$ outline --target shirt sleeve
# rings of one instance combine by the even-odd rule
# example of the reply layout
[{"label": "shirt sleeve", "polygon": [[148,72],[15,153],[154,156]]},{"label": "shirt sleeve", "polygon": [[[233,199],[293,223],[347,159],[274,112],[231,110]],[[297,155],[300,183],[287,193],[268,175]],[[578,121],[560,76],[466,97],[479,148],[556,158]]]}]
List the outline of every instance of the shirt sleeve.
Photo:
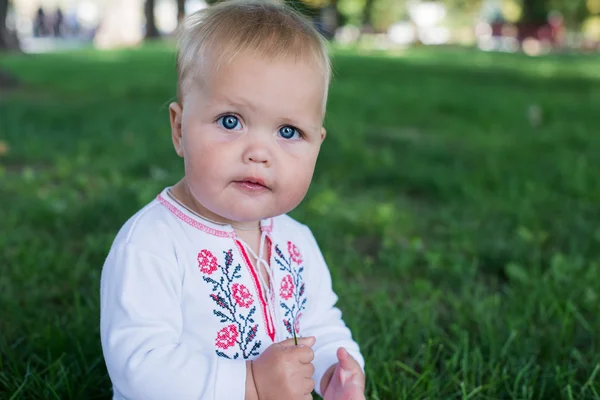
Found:
[{"label": "shirt sleeve", "polygon": [[180,306],[182,283],[182,276],[174,254],[172,260],[166,260],[130,243],[113,246],[104,265],[101,281],[101,341],[106,364],[115,392],[128,399],[211,399],[245,399],[246,363],[218,357],[210,351],[196,348],[180,341],[182,329],[182,314]]},{"label": "shirt sleeve", "polygon": [[320,388],[321,380],[328,368],[338,362],[336,352],[340,347],[344,347],[348,352],[359,364],[364,374],[364,366],[365,362],[358,344],[353,340],[351,332],[342,319],[342,312],[336,305],[338,298],[332,287],[331,275],[317,243],[309,228],[305,228],[307,232],[308,244],[308,249],[310,253],[310,268],[315,270],[309,272],[311,289],[307,288],[310,292],[309,302],[311,308],[304,321],[302,331],[302,336],[315,336],[316,342],[313,348],[315,356],[313,363],[315,370],[313,377],[315,384],[315,391],[322,396]]}]

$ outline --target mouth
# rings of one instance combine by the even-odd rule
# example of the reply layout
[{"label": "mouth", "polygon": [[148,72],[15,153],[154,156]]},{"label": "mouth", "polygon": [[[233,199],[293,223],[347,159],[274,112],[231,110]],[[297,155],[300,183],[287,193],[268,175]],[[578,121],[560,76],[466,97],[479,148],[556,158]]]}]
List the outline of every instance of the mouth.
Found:
[{"label": "mouth", "polygon": [[271,190],[265,183],[263,179],[254,177],[246,177],[241,179],[233,181],[235,184],[243,188],[249,190],[254,191]]}]

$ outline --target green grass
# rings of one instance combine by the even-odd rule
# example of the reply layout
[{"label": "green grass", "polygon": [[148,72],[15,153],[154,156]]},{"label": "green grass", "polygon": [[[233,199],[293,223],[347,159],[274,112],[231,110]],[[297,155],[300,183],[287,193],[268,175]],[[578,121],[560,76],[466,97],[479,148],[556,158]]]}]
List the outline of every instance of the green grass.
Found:
[{"label": "green grass", "polygon": [[[394,56],[337,51],[326,126],[329,131],[308,197],[292,215],[311,226],[330,265],[344,315],[366,355],[369,399],[600,399],[600,57],[567,56],[532,59],[517,55],[487,54],[458,49],[434,50],[421,49]],[[171,147],[167,105],[175,92],[174,55],[161,46],[141,50],[106,53],[84,52],[38,56],[2,56],[0,66],[17,74],[24,83],[16,92],[0,92],[0,137],[10,148],[0,161],[0,399],[107,399],[111,393],[99,342],[99,277],[104,258],[118,228],[136,211],[181,176],[182,166]],[[541,124],[533,124],[528,114],[532,106],[542,109]]]}]

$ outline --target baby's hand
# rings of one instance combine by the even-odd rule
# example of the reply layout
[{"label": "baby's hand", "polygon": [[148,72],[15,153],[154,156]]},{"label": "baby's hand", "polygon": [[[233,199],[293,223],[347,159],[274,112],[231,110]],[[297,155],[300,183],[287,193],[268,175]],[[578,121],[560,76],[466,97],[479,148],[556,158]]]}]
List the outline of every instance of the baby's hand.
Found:
[{"label": "baby's hand", "polygon": [[335,366],[331,378],[324,391],[323,396],[324,400],[364,400],[365,377],[359,364],[344,348],[340,348],[337,352],[338,362]]},{"label": "baby's hand", "polygon": [[311,348],[315,343],[315,337],[298,338],[298,346],[294,346],[294,339],[289,339],[279,343],[274,343],[261,354],[253,363],[252,369],[258,397],[262,400],[280,399],[301,400],[308,400],[312,399],[311,393],[314,388],[314,381],[312,377],[314,370],[312,363],[315,354]]}]

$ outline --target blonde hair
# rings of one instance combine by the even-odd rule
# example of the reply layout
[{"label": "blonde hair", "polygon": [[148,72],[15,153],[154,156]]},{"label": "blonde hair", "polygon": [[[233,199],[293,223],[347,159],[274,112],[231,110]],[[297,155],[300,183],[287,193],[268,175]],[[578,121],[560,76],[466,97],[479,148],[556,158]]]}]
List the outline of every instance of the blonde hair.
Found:
[{"label": "blonde hair", "polygon": [[250,52],[254,55],[268,60],[281,59],[290,59],[295,61],[312,62],[322,71],[324,80],[324,108],[326,101],[328,88],[331,77],[331,66],[325,41],[309,21],[292,9],[282,4],[278,4],[272,1],[240,0],[222,2],[199,11],[187,17],[180,26],[177,36],[178,40],[177,66],[178,78],[178,98],[182,100],[183,90],[189,86],[189,81],[198,79],[205,84],[205,77],[211,72],[215,72],[224,64],[230,63],[241,53]]}]

